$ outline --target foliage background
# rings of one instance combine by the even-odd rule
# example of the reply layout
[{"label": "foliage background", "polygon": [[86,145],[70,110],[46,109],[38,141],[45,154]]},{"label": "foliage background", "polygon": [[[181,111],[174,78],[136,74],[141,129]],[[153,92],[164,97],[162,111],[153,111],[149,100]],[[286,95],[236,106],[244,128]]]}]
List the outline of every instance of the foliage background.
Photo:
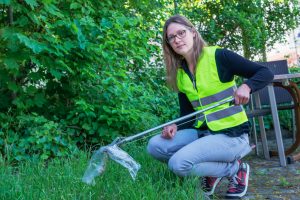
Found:
[{"label": "foliage background", "polygon": [[145,0],[141,2],[136,0],[118,1],[104,0],[100,1],[78,0],[68,1],[44,0],[40,1],[30,0],[1,0],[0,5],[0,149],[2,159],[12,161],[35,159],[46,160],[50,158],[75,154],[78,148],[99,144],[108,143],[118,136],[130,135],[167,121],[178,116],[178,108],[177,95],[169,91],[165,84],[161,47],[160,48],[162,23],[170,16],[177,13],[184,14],[195,23],[206,40],[212,45],[216,44],[243,53],[246,58],[253,58],[256,54],[263,60],[266,49],[271,48],[275,40],[283,39],[283,33],[295,27],[299,19],[299,6],[296,1],[215,1]]}]

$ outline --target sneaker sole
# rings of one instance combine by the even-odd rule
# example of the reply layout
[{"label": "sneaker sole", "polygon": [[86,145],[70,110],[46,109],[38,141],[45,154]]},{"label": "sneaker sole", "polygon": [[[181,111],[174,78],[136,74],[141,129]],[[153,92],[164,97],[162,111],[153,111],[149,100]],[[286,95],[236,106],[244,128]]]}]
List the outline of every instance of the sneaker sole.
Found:
[{"label": "sneaker sole", "polygon": [[212,195],[214,193],[215,189],[218,185],[222,179],[222,177],[217,179],[215,184],[211,191],[209,192],[204,192],[206,196],[207,195],[209,196]]},{"label": "sneaker sole", "polygon": [[246,194],[248,187],[248,182],[250,170],[250,166],[246,163],[245,162],[247,170],[246,182],[245,189],[242,193],[236,194],[226,194],[226,197],[242,197]]}]

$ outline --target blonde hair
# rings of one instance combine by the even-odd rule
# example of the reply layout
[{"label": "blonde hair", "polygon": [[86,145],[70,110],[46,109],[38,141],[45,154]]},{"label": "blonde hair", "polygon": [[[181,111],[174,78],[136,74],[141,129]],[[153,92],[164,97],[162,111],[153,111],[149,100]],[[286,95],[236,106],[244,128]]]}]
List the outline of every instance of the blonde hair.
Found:
[{"label": "blonde hair", "polygon": [[206,43],[201,36],[194,26],[186,17],[180,15],[176,15],[171,17],[165,22],[163,29],[163,39],[162,44],[163,50],[164,60],[166,67],[166,73],[167,71],[166,77],[167,83],[170,88],[175,91],[178,91],[177,82],[176,78],[178,69],[181,65],[184,58],[180,55],[176,53],[167,41],[167,30],[168,26],[172,23],[175,23],[180,24],[188,28],[192,31],[196,33],[194,38],[193,49],[193,63],[195,67],[204,46],[206,46]]}]

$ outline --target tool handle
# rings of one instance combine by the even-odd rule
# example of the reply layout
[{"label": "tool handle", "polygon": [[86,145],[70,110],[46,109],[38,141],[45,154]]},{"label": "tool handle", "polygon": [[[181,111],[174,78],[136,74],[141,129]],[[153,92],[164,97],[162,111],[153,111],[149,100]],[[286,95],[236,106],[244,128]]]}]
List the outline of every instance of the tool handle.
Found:
[{"label": "tool handle", "polygon": [[211,109],[224,104],[228,103],[231,105],[235,104],[234,103],[234,99],[232,96],[231,98],[224,100],[212,105],[201,110],[196,111],[192,113],[176,119],[158,126],[147,130],[132,136],[122,138],[114,144],[120,145],[125,143],[142,137],[154,131],[164,127],[184,120],[197,115]]}]

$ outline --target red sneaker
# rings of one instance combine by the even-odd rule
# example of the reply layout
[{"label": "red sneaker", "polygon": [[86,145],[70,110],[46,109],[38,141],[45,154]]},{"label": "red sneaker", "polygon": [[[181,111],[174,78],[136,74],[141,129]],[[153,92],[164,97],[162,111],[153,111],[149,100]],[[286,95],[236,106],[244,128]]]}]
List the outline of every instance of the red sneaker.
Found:
[{"label": "red sneaker", "polygon": [[234,176],[229,178],[229,187],[226,194],[226,197],[243,197],[246,193],[247,192],[249,176],[250,168],[248,164],[240,162],[239,170],[238,171]]},{"label": "red sneaker", "polygon": [[202,177],[202,188],[205,194],[207,195],[211,195],[213,194],[216,187],[220,182],[222,178],[222,177],[219,178],[215,177]]}]

